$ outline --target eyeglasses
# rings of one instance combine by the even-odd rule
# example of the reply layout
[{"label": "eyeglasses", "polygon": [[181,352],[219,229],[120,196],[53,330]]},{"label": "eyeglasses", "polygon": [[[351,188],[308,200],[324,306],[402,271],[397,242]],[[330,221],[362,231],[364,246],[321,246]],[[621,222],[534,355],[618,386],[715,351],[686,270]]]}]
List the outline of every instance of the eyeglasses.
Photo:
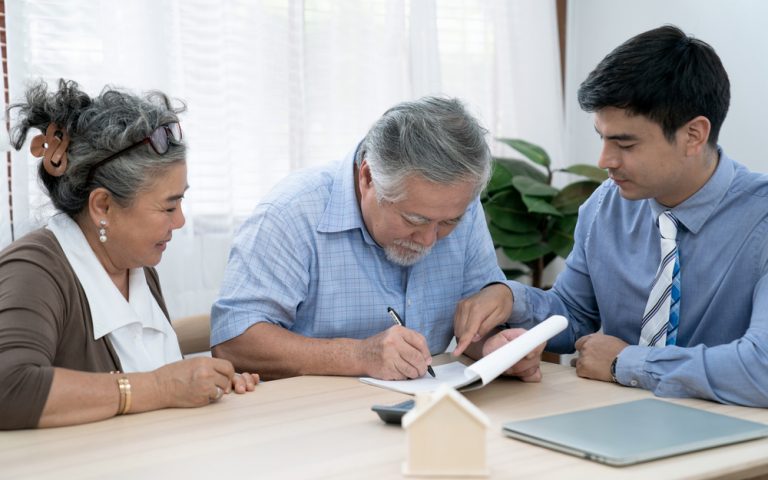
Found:
[{"label": "eyeglasses", "polygon": [[168,124],[159,126],[146,137],[138,142],[127,147],[94,164],[91,168],[91,172],[89,176],[92,178],[94,173],[97,168],[114,159],[140,146],[148,143],[157,155],[163,155],[168,152],[171,143],[176,144],[180,144],[182,137],[182,131],[179,122],[174,122]]}]

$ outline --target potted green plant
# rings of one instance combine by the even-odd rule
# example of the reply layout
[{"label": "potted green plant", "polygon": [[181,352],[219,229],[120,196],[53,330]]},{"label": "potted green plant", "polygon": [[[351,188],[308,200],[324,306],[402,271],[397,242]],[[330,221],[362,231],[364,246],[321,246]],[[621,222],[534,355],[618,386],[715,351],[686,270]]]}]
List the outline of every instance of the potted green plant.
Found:
[{"label": "potted green plant", "polygon": [[[529,274],[533,286],[542,288],[542,272],[558,256],[565,258],[573,248],[575,229],[579,207],[608,176],[606,171],[591,165],[577,164],[561,169],[552,169],[549,155],[539,146],[520,139],[499,138],[497,140],[509,146],[524,156],[526,160],[495,157],[491,180],[481,196],[493,242],[511,260],[523,265],[525,269],[503,269],[509,279]],[[560,189],[553,186],[552,181],[554,172],[562,172],[580,176],[581,180],[571,183]]]}]

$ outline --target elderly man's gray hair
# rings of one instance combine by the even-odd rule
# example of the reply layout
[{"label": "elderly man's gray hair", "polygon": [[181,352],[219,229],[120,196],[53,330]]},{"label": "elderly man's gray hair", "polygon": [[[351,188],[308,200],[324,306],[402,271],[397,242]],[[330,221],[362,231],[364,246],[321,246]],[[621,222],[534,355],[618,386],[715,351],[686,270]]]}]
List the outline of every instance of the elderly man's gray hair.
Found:
[{"label": "elderly man's gray hair", "polygon": [[356,159],[359,166],[364,158],[370,168],[378,200],[399,201],[405,198],[404,181],[408,176],[417,175],[429,181],[445,185],[451,185],[461,182],[475,182],[477,196],[490,178],[491,156],[485,138],[487,130],[480,126],[477,120],[467,112],[461,101],[451,98],[425,97],[415,101],[401,103],[388,110],[371,128],[359,148]]}]

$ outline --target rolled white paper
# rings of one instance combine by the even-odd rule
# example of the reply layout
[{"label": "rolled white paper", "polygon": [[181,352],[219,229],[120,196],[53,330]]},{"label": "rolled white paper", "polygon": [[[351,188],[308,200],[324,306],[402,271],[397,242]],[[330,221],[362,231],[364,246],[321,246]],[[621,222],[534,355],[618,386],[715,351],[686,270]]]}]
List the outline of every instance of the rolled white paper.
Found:
[{"label": "rolled white paper", "polygon": [[564,330],[568,324],[567,319],[559,314],[550,317],[500,348],[477,361],[467,368],[464,373],[469,378],[481,377],[483,385],[488,384],[540,345]]}]

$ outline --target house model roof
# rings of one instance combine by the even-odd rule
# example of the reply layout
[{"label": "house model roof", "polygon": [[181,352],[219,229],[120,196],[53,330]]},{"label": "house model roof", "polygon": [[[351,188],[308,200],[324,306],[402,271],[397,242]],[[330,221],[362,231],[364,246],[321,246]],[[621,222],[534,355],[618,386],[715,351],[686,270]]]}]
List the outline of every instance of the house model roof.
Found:
[{"label": "house model roof", "polygon": [[423,402],[421,398],[417,398],[416,407],[409,411],[402,419],[402,427],[407,428],[421,418],[435,406],[444,401],[452,401],[480,423],[487,427],[490,423],[488,417],[477,407],[452,387],[442,384],[436,391],[429,395],[430,399]]}]

